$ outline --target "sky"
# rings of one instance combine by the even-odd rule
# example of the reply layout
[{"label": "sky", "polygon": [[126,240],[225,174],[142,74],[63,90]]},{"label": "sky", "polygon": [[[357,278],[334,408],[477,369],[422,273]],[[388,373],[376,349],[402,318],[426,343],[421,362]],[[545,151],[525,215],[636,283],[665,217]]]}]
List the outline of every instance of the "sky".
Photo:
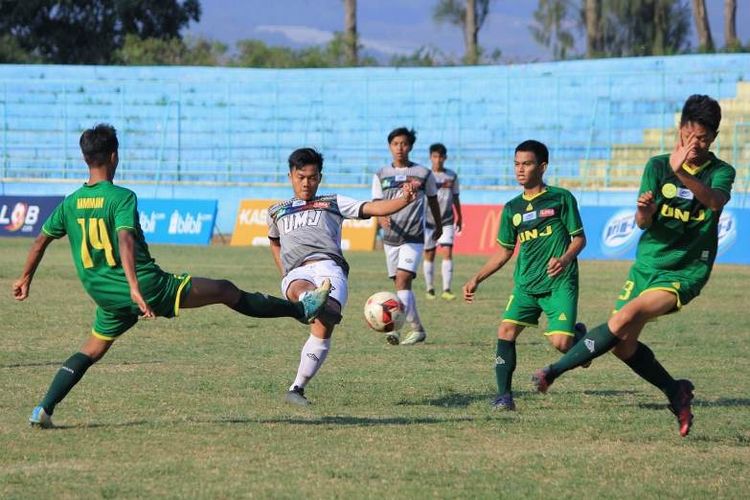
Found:
[{"label": "sky", "polygon": [[[186,33],[223,42],[231,47],[240,39],[260,39],[268,44],[297,48],[328,43],[334,31],[343,31],[343,0],[201,0],[202,14],[200,22],[191,24]],[[422,47],[433,47],[455,60],[460,59],[464,50],[462,34],[457,27],[447,24],[436,24],[432,18],[432,9],[438,0],[357,0],[357,20],[360,39],[366,50],[382,61],[388,61],[391,56],[410,54]],[[500,48],[504,62],[526,62],[551,60],[551,50],[535,42],[529,30],[537,0],[493,0],[488,17],[479,34],[479,44],[489,53]],[[723,46],[723,0],[706,0],[714,43],[719,47]],[[737,0],[737,29],[740,40],[746,45],[750,40],[750,0]],[[577,53],[584,52],[583,34],[577,32]],[[697,46],[693,24],[692,46]]]}]

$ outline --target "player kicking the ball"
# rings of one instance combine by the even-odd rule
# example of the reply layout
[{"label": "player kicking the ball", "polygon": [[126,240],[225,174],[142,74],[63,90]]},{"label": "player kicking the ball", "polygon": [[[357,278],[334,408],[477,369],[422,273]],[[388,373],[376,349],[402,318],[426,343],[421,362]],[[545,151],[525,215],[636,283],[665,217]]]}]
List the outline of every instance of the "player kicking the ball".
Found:
[{"label": "player kicking the ball", "polygon": [[479,284],[504,266],[512,258],[517,241],[520,247],[514,274],[514,288],[508,301],[498,333],[495,368],[498,393],[492,408],[499,410],[515,410],[515,405],[511,388],[512,376],[516,366],[516,339],[526,326],[537,326],[539,317],[543,311],[548,319],[546,335],[556,349],[565,353],[585,332],[585,326],[576,323],[578,296],[578,270],[577,257],[586,244],[583,228],[576,201],[572,194],[564,189],[546,185],[542,179],[548,165],[548,148],[538,141],[528,140],[518,145],[515,151],[514,169],[517,181],[523,186],[523,193],[507,202],[503,208],[498,237],[500,248],[463,287],[465,301],[472,303]]},{"label": "player kicking the ball", "polygon": [[639,336],[648,321],[679,310],[697,296],[708,281],[717,253],[719,220],[723,208],[729,200],[735,176],[735,169],[712,154],[708,149],[717,136],[721,117],[721,110],[718,102],[706,95],[692,95],[685,101],[680,120],[679,135],[672,153],[652,157],[645,166],[636,206],[635,223],[644,230],[637,247],[636,258],[615,305],[615,312],[608,321],[591,330],[582,340],[555,363],[534,373],[532,380],[540,392],[546,392],[551,384],[562,374],[611,350],[620,359],[642,378],[660,389],[667,396],[670,410],[676,415],[680,436],[688,436],[692,423],[691,405],[694,385],[688,380],[675,380],[657,360],[649,347],[639,341]]},{"label": "player kicking the ball", "polygon": [[296,300],[330,280],[332,287],[325,309],[311,325],[310,335],[302,349],[297,375],[286,395],[286,400],[290,403],[304,406],[310,404],[304,394],[306,386],[319,370],[328,355],[334,326],[342,320],[342,311],[348,299],[348,286],[347,279],[349,267],[343,256],[341,246],[341,227],[344,219],[364,219],[374,216],[386,216],[397,212],[416,199],[416,192],[409,182],[401,186],[398,196],[388,200],[374,201],[360,201],[334,194],[318,196],[317,192],[322,178],[323,156],[314,149],[304,148],[295,151],[289,157],[289,176],[294,194],[293,198],[270,207],[268,211],[269,238],[274,259],[283,276],[281,287],[283,295],[291,300]]},{"label": "player kicking the ball", "polygon": [[12,285],[14,298],[23,302],[28,296],[32,280],[48,245],[56,239],[68,236],[76,269],[84,288],[97,305],[91,334],[80,350],[64,362],[39,405],[35,407],[29,419],[32,426],[51,427],[54,409],[80,380],[91,366],[103,357],[117,339],[137,322],[139,317],[152,318],[159,316],[170,318],[178,315],[180,308],[194,308],[215,304],[223,304],[247,316],[268,318],[275,317],[292,317],[309,324],[322,310],[329,296],[330,282],[326,281],[299,302],[292,302],[258,293],[243,292],[229,281],[170,274],[160,269],[151,257],[140,226],[136,194],[112,183],[119,161],[115,128],[101,124],[82,133],[80,146],[89,170],[89,180],[79,189],[64,199],[48,218],[30,250],[21,277]]}]

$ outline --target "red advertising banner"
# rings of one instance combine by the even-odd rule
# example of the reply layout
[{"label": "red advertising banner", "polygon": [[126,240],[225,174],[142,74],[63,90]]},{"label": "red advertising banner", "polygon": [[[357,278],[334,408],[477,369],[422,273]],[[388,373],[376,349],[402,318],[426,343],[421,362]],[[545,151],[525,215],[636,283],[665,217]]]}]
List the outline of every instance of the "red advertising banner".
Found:
[{"label": "red advertising banner", "polygon": [[455,236],[454,245],[454,253],[472,255],[491,254],[498,250],[497,237],[503,205],[462,205],[462,211],[464,226],[461,232]]}]

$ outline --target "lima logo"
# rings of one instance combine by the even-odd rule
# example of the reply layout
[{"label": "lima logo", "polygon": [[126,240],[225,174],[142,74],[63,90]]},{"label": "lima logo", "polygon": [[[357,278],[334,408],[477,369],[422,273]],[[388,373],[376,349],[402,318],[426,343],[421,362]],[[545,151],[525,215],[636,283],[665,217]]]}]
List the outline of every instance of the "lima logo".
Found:
[{"label": "lima logo", "polygon": [[631,209],[624,209],[617,212],[608,219],[603,228],[601,240],[601,248],[605,256],[611,257],[623,255],[636,244],[642,232],[636,225],[635,220],[635,211]]},{"label": "lima logo", "polygon": [[735,215],[730,210],[725,210],[720,217],[718,225],[718,248],[717,255],[720,255],[727,251],[735,242],[737,238],[737,221]]}]

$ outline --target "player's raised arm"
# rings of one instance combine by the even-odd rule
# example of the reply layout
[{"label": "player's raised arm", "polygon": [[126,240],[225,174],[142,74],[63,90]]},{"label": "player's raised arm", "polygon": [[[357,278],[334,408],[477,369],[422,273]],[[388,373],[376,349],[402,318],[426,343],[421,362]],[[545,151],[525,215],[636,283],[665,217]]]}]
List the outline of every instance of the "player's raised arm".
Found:
[{"label": "player's raised arm", "polygon": [[463,287],[464,300],[468,303],[473,302],[475,293],[480,283],[499,270],[512,258],[514,249],[501,246],[499,250],[489,258],[476,274],[465,283]]},{"label": "player's raised arm", "polygon": [[399,211],[405,207],[416,199],[416,192],[412,184],[406,183],[402,185],[401,195],[393,199],[380,199],[365,203],[361,210],[363,215],[368,216],[387,216]]},{"label": "player's raised arm", "polygon": [[46,234],[41,232],[34,241],[28,253],[21,276],[12,284],[12,292],[15,299],[21,301],[25,300],[28,296],[31,283],[34,275],[43,257],[47,247],[54,239]]},{"label": "player's raised arm", "polygon": [[136,273],[135,262],[135,240],[131,231],[127,229],[118,230],[119,250],[121,264],[130,288],[130,294],[133,301],[139,308],[144,318],[152,318],[156,317],[155,313],[142,296]]}]

